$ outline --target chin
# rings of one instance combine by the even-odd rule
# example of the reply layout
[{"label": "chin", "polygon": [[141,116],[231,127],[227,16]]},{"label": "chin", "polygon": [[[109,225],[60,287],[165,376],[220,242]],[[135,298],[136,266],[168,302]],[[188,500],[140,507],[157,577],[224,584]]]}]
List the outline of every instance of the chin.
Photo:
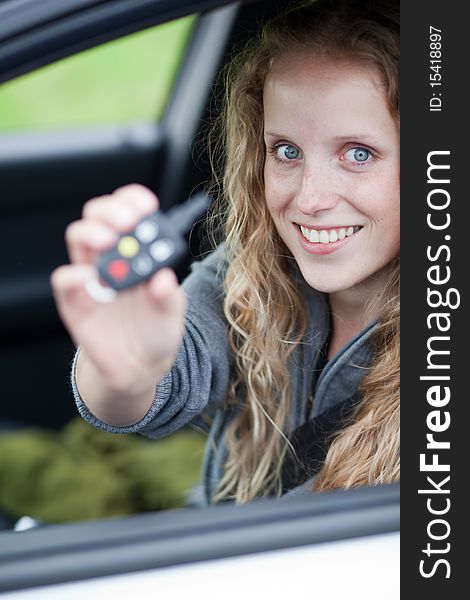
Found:
[{"label": "chin", "polygon": [[302,274],[305,280],[310,287],[322,293],[329,294],[341,291],[351,286],[347,285],[348,284],[343,285],[343,282],[329,280],[329,278],[321,279],[317,277],[309,275],[308,273],[302,272]]},{"label": "chin", "polygon": [[353,288],[360,284],[363,280],[359,278],[344,277],[340,277],[336,274],[333,279],[330,272],[327,276],[323,278],[308,272],[302,271],[303,276],[308,285],[317,291],[322,293],[329,294],[344,292]]}]

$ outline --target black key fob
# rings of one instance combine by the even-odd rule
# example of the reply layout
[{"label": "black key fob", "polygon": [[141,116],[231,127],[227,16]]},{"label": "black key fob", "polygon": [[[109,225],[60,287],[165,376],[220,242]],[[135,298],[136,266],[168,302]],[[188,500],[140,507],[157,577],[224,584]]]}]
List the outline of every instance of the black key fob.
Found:
[{"label": "black key fob", "polygon": [[157,212],[141,221],[132,232],[121,235],[115,247],[111,251],[101,254],[97,266],[100,278],[112,288],[118,291],[134,286],[148,279],[161,268],[175,266],[185,255],[187,251],[187,244],[183,236],[186,231],[190,229],[196,219],[207,209],[208,199],[204,194],[200,194],[189,202],[179,206],[167,213]]}]

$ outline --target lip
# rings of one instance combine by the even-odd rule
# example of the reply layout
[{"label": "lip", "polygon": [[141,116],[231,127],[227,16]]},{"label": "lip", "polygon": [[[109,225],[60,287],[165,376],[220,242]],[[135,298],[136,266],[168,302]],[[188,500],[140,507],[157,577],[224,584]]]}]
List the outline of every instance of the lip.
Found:
[{"label": "lip", "polygon": [[[304,250],[310,254],[320,255],[324,255],[332,253],[346,245],[349,242],[360,232],[362,228],[352,235],[341,240],[334,242],[323,243],[319,242],[310,242],[304,237],[300,229],[300,224],[294,223],[299,239]],[[319,231],[323,229],[325,230],[332,229],[337,229],[337,227],[315,227],[309,226],[308,229],[315,229]]]},{"label": "lip", "polygon": [[309,225],[298,222],[294,222],[294,226],[295,225],[300,228],[301,227],[318,231],[324,230],[329,231],[333,229],[338,229],[342,228],[347,229],[350,227],[363,227],[357,223],[340,225],[321,225],[323,226]]}]

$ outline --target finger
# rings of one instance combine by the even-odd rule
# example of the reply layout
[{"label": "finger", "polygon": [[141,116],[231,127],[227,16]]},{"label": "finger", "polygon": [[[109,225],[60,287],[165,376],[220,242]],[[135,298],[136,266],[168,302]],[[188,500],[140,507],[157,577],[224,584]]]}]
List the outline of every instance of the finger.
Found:
[{"label": "finger", "polygon": [[96,276],[96,269],[89,265],[63,265],[56,268],[50,275],[50,282],[54,296],[61,303],[68,300],[71,295],[75,295],[80,290],[85,291],[84,287],[88,281]]},{"label": "finger", "polygon": [[157,196],[148,188],[139,184],[130,184],[116,189],[111,196],[124,205],[128,206],[137,211],[143,217],[155,212],[159,207],[159,202]]},{"label": "finger", "polygon": [[53,294],[59,314],[72,335],[73,326],[79,323],[79,320],[91,310],[95,308],[96,304],[86,291],[85,287],[88,281],[96,277],[96,271],[91,265],[65,265],[57,268],[51,273],[50,282]]},{"label": "finger", "polygon": [[176,275],[173,270],[166,268],[161,270],[153,276],[149,283],[148,289],[154,302],[157,304],[160,309],[170,315],[178,315],[185,311],[186,303],[186,296],[184,292],[180,287]]},{"label": "finger", "polygon": [[159,205],[157,197],[147,188],[137,184],[133,184],[117,189],[113,194],[91,199],[84,205],[83,212],[83,216],[85,220],[89,220],[98,221],[111,227],[121,232],[127,232],[133,229],[140,220],[157,210]]},{"label": "finger", "polygon": [[89,200],[84,206],[82,212],[84,220],[98,222],[111,228],[118,232],[126,232],[132,230],[137,224],[141,217],[139,212],[130,206],[117,201],[116,197],[112,196],[105,196]]},{"label": "finger", "polygon": [[116,243],[118,238],[118,234],[114,229],[103,223],[95,221],[79,220],[68,225],[65,232],[65,239],[70,261],[74,264],[94,264],[97,255],[112,248]]}]

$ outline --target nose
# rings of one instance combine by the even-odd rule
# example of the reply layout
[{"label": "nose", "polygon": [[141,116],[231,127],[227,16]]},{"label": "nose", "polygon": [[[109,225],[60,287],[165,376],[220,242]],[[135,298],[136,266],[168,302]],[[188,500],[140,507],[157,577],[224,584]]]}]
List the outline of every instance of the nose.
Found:
[{"label": "nose", "polygon": [[338,189],[338,183],[327,165],[313,169],[309,168],[304,170],[300,186],[295,196],[295,204],[300,213],[311,216],[316,215],[322,211],[327,211],[332,209],[336,206],[340,199],[340,194]]}]

